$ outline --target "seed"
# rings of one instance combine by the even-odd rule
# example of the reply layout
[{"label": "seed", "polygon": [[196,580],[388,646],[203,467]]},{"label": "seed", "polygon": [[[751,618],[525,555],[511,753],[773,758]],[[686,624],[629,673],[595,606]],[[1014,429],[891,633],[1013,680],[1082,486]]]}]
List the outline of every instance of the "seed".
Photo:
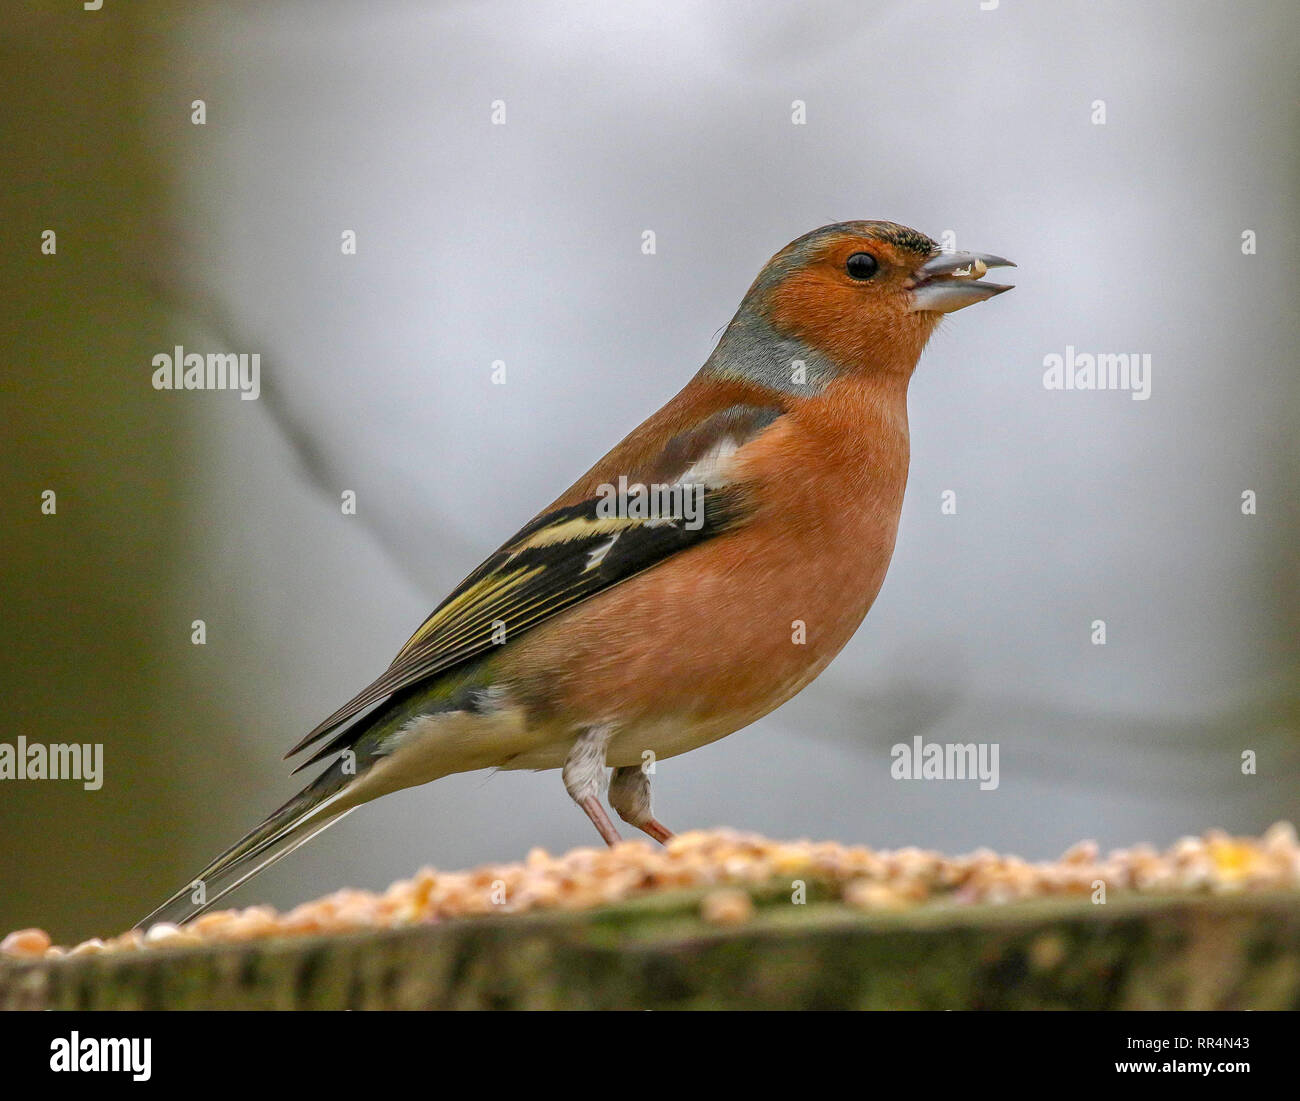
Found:
[{"label": "seed", "polygon": [[750,920],[754,913],[754,907],[751,897],[747,892],[737,889],[719,889],[711,892],[702,900],[700,911],[704,921],[712,925],[734,926],[743,924]]},{"label": "seed", "polygon": [[864,910],[875,911],[893,911],[907,909],[909,905],[907,898],[894,887],[866,880],[859,880],[846,885],[843,894],[843,899],[847,904]]},{"label": "seed", "polygon": [[51,939],[43,929],[35,928],[29,928],[12,932],[0,942],[0,953],[21,957],[32,957],[43,956],[50,947]]}]

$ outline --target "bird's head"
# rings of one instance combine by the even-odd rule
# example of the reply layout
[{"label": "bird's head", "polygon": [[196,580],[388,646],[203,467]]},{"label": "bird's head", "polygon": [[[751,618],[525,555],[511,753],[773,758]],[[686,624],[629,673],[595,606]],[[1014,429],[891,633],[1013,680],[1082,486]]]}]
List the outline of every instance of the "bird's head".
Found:
[{"label": "bird's head", "polygon": [[[751,287],[709,363],[713,372],[798,392],[805,386],[823,384],[838,373],[884,372],[910,374],[928,338],[944,314],[987,299],[1012,288],[980,279],[990,267],[1015,265],[1000,257],[962,252],[944,253],[927,235],[892,222],[857,221],[824,226],[793,241],[769,261]],[[789,364],[802,361],[806,382],[785,384],[785,376],[798,377]]]}]

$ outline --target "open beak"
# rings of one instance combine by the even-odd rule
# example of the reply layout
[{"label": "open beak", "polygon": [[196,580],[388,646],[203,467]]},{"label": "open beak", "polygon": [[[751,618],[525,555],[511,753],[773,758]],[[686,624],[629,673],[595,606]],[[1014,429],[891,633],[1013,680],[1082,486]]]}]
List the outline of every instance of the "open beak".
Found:
[{"label": "open beak", "polygon": [[1012,285],[1003,285],[979,281],[991,267],[1016,267],[1013,262],[996,256],[963,252],[940,253],[927,261],[916,271],[909,284],[912,294],[911,310],[948,313],[985,300],[1012,289]]}]

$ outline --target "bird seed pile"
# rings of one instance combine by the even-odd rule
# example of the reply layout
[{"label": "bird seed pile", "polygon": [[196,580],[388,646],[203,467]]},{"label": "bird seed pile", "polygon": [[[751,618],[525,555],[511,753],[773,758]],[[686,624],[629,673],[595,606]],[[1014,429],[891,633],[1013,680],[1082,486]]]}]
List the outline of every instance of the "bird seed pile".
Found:
[{"label": "bird seed pile", "polygon": [[1258,838],[1231,837],[1220,830],[1182,839],[1163,852],[1144,844],[1102,855],[1094,842],[1077,843],[1056,861],[1034,863],[984,849],[956,858],[915,848],[881,851],[829,842],[780,842],[724,829],[680,834],[662,848],[642,841],[626,841],[613,848],[579,848],[557,857],[535,848],[523,862],[449,873],[427,868],[379,893],[347,888],[280,914],[268,905],[208,913],[181,927],[165,923],[105,940],[94,938],[69,949],[53,946],[44,930],[32,928],[10,933],[0,944],[0,955],[27,959],[152,950],[265,938],[392,928],[458,918],[552,910],[584,911],[671,889],[706,889],[699,908],[703,920],[720,926],[745,924],[755,913],[754,891],[770,899],[774,884],[795,897],[803,886],[817,885],[850,906],[869,911],[895,911],[926,904],[998,904],[1045,897],[1095,897],[1101,883],[1108,895],[1120,892],[1216,894],[1300,888],[1300,845],[1292,825],[1279,822]]}]

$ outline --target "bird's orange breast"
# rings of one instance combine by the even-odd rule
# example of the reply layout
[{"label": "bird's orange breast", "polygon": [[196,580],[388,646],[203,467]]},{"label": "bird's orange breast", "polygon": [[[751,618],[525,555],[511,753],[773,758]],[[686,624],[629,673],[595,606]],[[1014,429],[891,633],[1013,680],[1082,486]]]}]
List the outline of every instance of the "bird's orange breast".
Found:
[{"label": "bird's orange breast", "polygon": [[[752,489],[755,512],[745,526],[690,549],[567,612],[516,641],[511,663],[512,694],[542,721],[568,727],[608,721],[628,730],[680,719],[700,730],[698,745],[738,729],[786,701],[819,674],[854,633],[877,595],[892,554],[908,468],[905,376],[842,377],[820,394],[791,402],[781,419],[738,454],[738,474]],[[635,454],[636,432],[565,496],[580,495]],[[672,402],[656,416],[662,421],[699,416],[699,405],[736,401],[734,392],[705,393],[689,391],[691,410],[673,410]]]}]

